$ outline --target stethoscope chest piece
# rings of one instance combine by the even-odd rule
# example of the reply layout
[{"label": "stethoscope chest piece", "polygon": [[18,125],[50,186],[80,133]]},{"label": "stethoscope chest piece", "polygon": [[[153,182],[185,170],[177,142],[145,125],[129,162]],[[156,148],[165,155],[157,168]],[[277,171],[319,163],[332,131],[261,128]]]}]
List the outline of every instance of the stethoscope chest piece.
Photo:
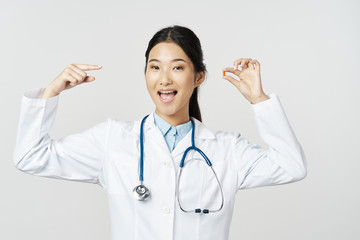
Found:
[{"label": "stethoscope chest piece", "polygon": [[133,191],[133,195],[136,200],[143,201],[147,199],[150,195],[150,190],[146,187],[143,185],[139,185],[135,187]]}]

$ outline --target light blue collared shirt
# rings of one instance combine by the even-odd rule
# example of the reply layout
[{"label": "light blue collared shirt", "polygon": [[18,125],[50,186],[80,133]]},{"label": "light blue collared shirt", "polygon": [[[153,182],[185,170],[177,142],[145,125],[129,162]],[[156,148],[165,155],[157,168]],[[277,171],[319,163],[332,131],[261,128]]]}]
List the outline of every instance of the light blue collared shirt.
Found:
[{"label": "light blue collared shirt", "polygon": [[170,152],[172,152],[176,146],[179,141],[182,140],[191,129],[192,127],[191,121],[188,122],[174,127],[167,122],[159,116],[154,112],[154,121],[155,125],[159,128],[163,135],[168,146]]}]

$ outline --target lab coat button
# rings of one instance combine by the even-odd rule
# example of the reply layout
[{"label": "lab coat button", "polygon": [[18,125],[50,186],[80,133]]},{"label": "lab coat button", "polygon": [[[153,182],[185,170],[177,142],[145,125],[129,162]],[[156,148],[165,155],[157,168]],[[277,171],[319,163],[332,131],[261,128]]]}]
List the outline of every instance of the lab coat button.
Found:
[{"label": "lab coat button", "polygon": [[168,214],[172,211],[169,209],[171,208],[165,207],[160,209],[163,211],[167,214]]}]

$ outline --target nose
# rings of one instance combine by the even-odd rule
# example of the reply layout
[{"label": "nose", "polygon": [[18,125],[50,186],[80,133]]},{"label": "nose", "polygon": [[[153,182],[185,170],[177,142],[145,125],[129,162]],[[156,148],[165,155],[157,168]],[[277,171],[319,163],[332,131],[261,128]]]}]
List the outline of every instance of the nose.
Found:
[{"label": "nose", "polygon": [[160,78],[160,85],[167,86],[172,84],[172,78],[168,72],[169,71],[165,71],[161,73]]}]

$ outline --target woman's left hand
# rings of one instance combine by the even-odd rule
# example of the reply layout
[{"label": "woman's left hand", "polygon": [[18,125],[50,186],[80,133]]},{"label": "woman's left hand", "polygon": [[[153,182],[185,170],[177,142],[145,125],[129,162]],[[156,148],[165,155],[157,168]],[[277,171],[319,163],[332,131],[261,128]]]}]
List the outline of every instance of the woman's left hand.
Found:
[{"label": "woman's left hand", "polygon": [[[227,75],[222,77],[232,83],[252,105],[263,101],[269,99],[267,95],[263,91],[261,83],[260,68],[260,64],[257,60],[253,60],[249,58],[241,58],[233,62],[234,68],[226,68],[222,69],[226,72],[229,72],[234,74],[239,77],[239,80]],[[239,70],[238,68],[239,64],[243,70]]]}]

